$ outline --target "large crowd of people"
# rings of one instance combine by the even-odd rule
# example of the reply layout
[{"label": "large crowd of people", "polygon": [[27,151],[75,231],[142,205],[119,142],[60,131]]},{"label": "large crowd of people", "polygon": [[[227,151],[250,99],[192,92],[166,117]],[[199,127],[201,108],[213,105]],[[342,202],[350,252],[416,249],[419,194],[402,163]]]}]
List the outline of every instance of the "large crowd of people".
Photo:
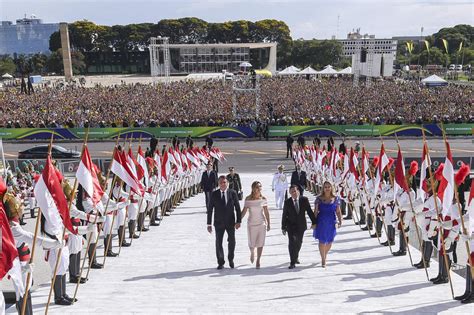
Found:
[{"label": "large crowd of people", "polygon": [[[220,80],[186,81],[182,80],[167,84],[146,85],[142,84],[87,88],[76,86],[57,88],[47,87],[28,94],[14,88],[0,93],[0,113],[3,117],[0,126],[6,128],[33,127],[84,127],[197,126],[234,126],[243,125],[256,126],[255,113],[255,95],[251,93],[239,93],[234,99],[237,104],[237,114],[240,119],[235,119],[233,111],[233,91],[231,83],[224,83]],[[352,80],[337,78],[314,80],[275,77],[260,79],[260,121],[274,125],[349,124],[386,124],[442,122],[474,122],[473,86],[450,85],[445,87],[431,88],[422,87],[416,82],[386,80],[373,82],[369,85],[353,86]]]}]

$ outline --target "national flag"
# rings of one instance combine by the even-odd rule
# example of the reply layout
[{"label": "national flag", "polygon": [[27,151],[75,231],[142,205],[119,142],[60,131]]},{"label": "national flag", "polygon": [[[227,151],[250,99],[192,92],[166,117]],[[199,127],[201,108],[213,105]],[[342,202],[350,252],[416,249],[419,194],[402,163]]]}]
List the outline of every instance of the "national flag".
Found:
[{"label": "national flag", "polygon": [[133,152],[131,148],[129,148],[128,153],[125,157],[124,162],[125,160],[129,167],[129,169],[137,180],[140,181],[143,179],[143,170],[139,167],[138,163],[133,155]]},{"label": "national flag", "polygon": [[157,181],[160,182],[161,182],[162,176],[162,163],[161,158],[158,151],[156,151],[154,155],[154,159],[156,167],[157,173],[156,172],[157,177]]},{"label": "national flag", "polygon": [[204,164],[208,164],[209,160],[208,159],[202,152],[199,148],[195,147],[193,150],[193,151],[196,155]]},{"label": "national flag", "polygon": [[78,168],[76,172],[76,177],[78,182],[83,188],[91,198],[94,205],[97,205],[100,201],[104,193],[104,192],[99,182],[97,172],[92,160],[87,146],[84,146],[82,155],[80,163]]},{"label": "national flag", "polygon": [[382,180],[382,174],[386,167],[389,163],[389,159],[385,152],[384,144],[382,143],[380,152],[379,157],[379,161],[376,173],[376,175],[374,183],[374,196],[376,196],[378,192],[380,184]]},{"label": "national flag", "polygon": [[343,165],[343,172],[342,176],[343,178],[349,173],[350,169],[349,167],[350,161],[349,162],[350,158],[346,151],[344,154]]},{"label": "national flag", "polygon": [[395,164],[395,171],[394,192],[394,196],[395,198],[400,188],[404,190],[404,191],[408,191],[409,189],[405,177],[405,167],[403,157],[400,148],[398,150],[397,158]]},{"label": "national flag", "polygon": [[51,156],[49,155],[42,173],[35,185],[34,191],[34,195],[49,228],[48,234],[57,235],[62,235],[63,226],[73,234],[77,234],[77,230],[73,227],[70,215],[68,202],[64,194],[61,183],[58,177],[57,171],[52,164]]},{"label": "national flag", "polygon": [[355,153],[353,148],[351,147],[349,163],[349,170],[354,176],[357,181],[359,180],[359,174],[357,170],[358,162],[357,156]]},{"label": "national flag", "polygon": [[[1,241],[0,264],[0,279],[2,279],[12,268],[14,264],[14,260],[18,257],[18,251],[16,247],[16,243],[14,238],[10,227],[9,222],[4,209],[3,202],[0,201],[0,213],[1,235]],[[0,181],[4,181],[3,180],[0,176]]]},{"label": "national flag", "polygon": [[431,163],[430,157],[428,154],[428,150],[427,145],[425,142],[423,146],[422,161],[420,171],[420,183],[419,188],[420,192],[424,191],[425,193],[429,191],[428,190],[427,184],[425,180],[427,179],[427,172],[428,168]]},{"label": "national flag", "polygon": [[194,155],[192,150],[190,149],[186,151],[186,153],[187,157],[196,168],[198,168],[200,165],[199,159]]},{"label": "national flag", "polygon": [[163,156],[162,155],[161,171],[161,175],[162,177],[165,181],[166,183],[169,179],[171,174],[171,164],[170,157],[172,157],[172,155],[168,153],[169,152],[165,150]]},{"label": "national flag", "polygon": [[449,210],[452,204],[454,196],[454,190],[455,186],[454,177],[454,172],[453,161],[449,143],[446,141],[447,155],[445,161],[441,179],[438,190],[438,195],[442,202],[443,215],[449,214]]},{"label": "national flag", "polygon": [[136,160],[140,169],[140,171],[138,171],[138,173],[143,172],[143,176],[145,187],[146,188],[148,188],[150,186],[149,179],[150,178],[149,174],[146,160],[143,152],[140,145],[139,145],[138,149],[137,160]]},{"label": "national flag", "polygon": [[122,154],[117,150],[115,150],[111,168],[111,171],[123,181],[127,185],[131,188],[132,191],[141,196],[145,195],[144,194],[144,188],[132,171],[129,164],[126,160],[127,158],[122,152]]}]

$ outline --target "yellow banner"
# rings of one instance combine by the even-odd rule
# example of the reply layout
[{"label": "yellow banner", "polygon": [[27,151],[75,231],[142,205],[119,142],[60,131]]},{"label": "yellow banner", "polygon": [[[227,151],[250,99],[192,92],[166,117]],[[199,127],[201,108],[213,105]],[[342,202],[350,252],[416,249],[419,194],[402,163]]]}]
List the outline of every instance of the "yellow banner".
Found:
[{"label": "yellow banner", "polygon": [[430,51],[430,45],[428,41],[426,40],[424,40],[425,46],[426,46],[426,50],[427,50],[429,54]]},{"label": "yellow banner", "polygon": [[442,39],[443,44],[445,48],[446,54],[449,54],[448,49],[448,41],[446,39]]}]

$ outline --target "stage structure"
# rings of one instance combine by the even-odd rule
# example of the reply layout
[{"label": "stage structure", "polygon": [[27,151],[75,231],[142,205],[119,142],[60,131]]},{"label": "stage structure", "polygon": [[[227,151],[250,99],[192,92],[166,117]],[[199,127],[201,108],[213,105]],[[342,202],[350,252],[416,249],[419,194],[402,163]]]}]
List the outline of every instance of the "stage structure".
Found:
[{"label": "stage structure", "polygon": [[165,83],[169,82],[170,72],[170,67],[171,65],[170,60],[169,37],[163,37],[159,36],[157,37],[151,37],[150,40],[149,50],[150,52],[150,62],[151,76],[160,76],[165,78]]},{"label": "stage structure", "polygon": [[156,38],[150,38],[150,57],[151,75],[154,76],[162,75],[168,66],[171,74],[212,73],[221,73],[224,71],[232,73],[238,73],[242,71],[240,64],[244,62],[249,62],[253,65],[254,69],[265,69],[276,75],[277,43],[232,43],[172,44],[158,37]]},{"label": "stage structure", "polygon": [[[253,74],[244,74],[242,75],[237,75],[233,76],[232,83],[233,87],[232,92],[232,103],[233,107],[232,110],[234,119],[239,119],[243,118],[245,119],[254,118],[259,119],[260,101],[260,76]],[[247,112],[247,109],[242,110],[241,106],[239,106],[239,97],[242,95],[251,95],[254,102],[251,107],[255,106],[254,107],[255,111],[255,116],[251,113]],[[250,105],[249,103],[244,105]]]}]

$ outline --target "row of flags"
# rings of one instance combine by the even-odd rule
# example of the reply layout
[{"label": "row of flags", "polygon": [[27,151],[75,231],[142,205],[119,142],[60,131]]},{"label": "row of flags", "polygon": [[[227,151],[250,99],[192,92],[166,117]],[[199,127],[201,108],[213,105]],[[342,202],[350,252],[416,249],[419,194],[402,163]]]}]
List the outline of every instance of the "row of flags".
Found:
[{"label": "row of flags", "polygon": [[[414,48],[414,44],[412,41],[408,41],[407,43],[406,41],[406,46],[407,50],[410,55],[413,53]],[[449,45],[447,40],[445,39],[441,39],[441,41],[443,44],[443,46],[445,49],[446,54],[449,54]],[[430,44],[428,40],[424,40],[423,42],[428,53],[430,52]],[[458,48],[457,53],[460,53],[462,50],[463,46],[463,42],[461,41]]]},{"label": "row of flags", "polygon": [[[350,174],[358,184],[366,185],[368,178],[373,178],[373,183],[374,197],[379,192],[384,172],[390,171],[393,165],[395,165],[393,180],[394,196],[399,191],[410,191],[406,177],[406,168],[401,149],[399,146],[396,159],[390,158],[386,153],[384,144],[382,142],[379,154],[373,158],[372,164],[374,167],[375,174],[371,174],[369,159],[369,155],[363,146],[361,154],[356,153],[352,147],[349,152],[341,153],[334,148],[327,152],[324,146],[321,150],[314,146],[308,146],[293,150],[293,158],[297,164],[319,174],[323,174],[335,183],[336,171],[341,160],[342,166],[341,179],[346,179]],[[463,182],[470,172],[469,166],[463,163],[457,173],[455,172],[452,154],[449,143],[446,140],[446,155],[445,162],[441,164],[436,173],[436,177],[439,182],[437,194],[442,202],[443,215],[447,214],[451,206],[455,196],[455,189]],[[427,143],[424,143],[422,153],[421,168],[415,160],[411,162],[408,172],[413,176],[419,172],[420,177],[420,181],[417,195],[421,198],[428,192],[429,180],[428,168],[432,165],[428,151]],[[467,206],[474,205],[474,184],[471,184],[470,194],[467,202]]]},{"label": "row of flags", "polygon": [[[209,150],[197,147],[181,150],[170,147],[161,154],[157,150],[152,157],[145,157],[140,145],[135,156],[131,148],[126,152],[115,147],[110,171],[127,185],[138,195],[144,196],[146,190],[150,188],[150,170],[154,170],[159,184],[165,185],[172,182],[174,177],[185,176],[196,170],[203,169],[212,158],[222,161],[226,158],[219,148],[214,147]],[[34,191],[36,200],[50,232],[59,238],[62,234],[65,227],[72,234],[77,234],[77,230],[72,223],[69,210],[70,206],[62,188],[63,175],[54,166],[50,154],[46,161],[45,166],[40,176],[37,176]],[[21,271],[18,259],[18,253],[5,211],[0,201],[1,244],[2,250],[0,257],[0,279],[8,274],[13,278],[18,278],[21,284]],[[98,204],[105,193],[99,181],[100,168],[93,163],[88,147],[84,145],[78,168],[75,175],[77,181],[92,199],[94,206]],[[6,185],[0,177],[0,187],[5,187],[6,193]]]}]

